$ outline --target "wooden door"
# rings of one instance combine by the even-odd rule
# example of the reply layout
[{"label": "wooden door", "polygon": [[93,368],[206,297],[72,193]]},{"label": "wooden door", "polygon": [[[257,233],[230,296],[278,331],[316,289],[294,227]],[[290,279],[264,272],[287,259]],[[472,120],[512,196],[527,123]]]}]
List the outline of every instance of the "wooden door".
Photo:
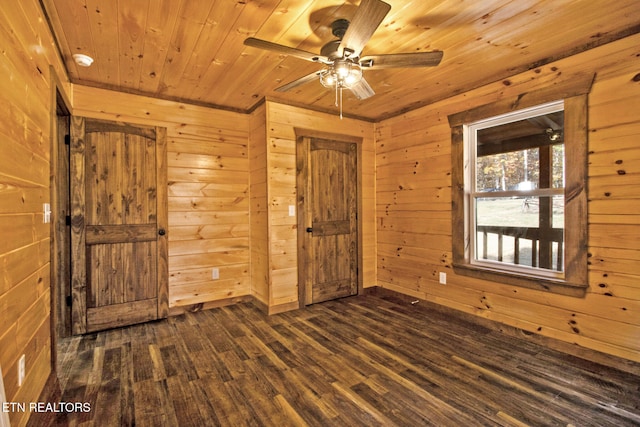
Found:
[{"label": "wooden door", "polygon": [[357,211],[357,144],[320,138],[303,137],[298,140],[298,180],[299,274],[300,298],[305,305],[358,294]]},{"label": "wooden door", "polygon": [[167,214],[166,129],[149,127],[77,117],[73,117],[71,129],[71,216],[72,266],[72,332],[78,334],[127,325],[166,317],[168,313]]}]

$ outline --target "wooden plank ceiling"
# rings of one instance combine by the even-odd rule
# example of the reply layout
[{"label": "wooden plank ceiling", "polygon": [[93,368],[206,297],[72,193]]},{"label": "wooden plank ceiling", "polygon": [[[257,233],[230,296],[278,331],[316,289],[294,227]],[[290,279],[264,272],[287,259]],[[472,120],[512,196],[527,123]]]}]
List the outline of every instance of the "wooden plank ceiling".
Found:
[{"label": "wooden plank ceiling", "polygon": [[[72,81],[76,83],[246,112],[266,97],[288,103],[325,111],[337,111],[334,92],[313,81],[285,93],[274,92],[275,88],[319,69],[322,65],[246,46],[243,39],[251,36],[317,53],[325,43],[333,39],[329,25],[338,18],[351,18],[361,0],[42,0]],[[344,114],[375,121],[460,93],[490,82],[503,80],[518,72],[537,67],[566,56],[640,31],[640,2],[635,0],[520,0],[386,0],[393,7],[363,51],[363,55],[440,50],[445,53],[441,65],[431,68],[365,70],[365,77],[377,94],[361,102],[348,93],[344,94]],[[78,67],[71,58],[73,53],[86,53],[96,60],[90,68]]]}]

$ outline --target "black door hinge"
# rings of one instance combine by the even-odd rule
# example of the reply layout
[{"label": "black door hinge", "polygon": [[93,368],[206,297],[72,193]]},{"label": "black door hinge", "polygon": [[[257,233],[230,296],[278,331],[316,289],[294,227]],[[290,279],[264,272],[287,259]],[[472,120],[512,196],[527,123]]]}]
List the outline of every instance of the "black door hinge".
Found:
[{"label": "black door hinge", "polygon": [[67,307],[71,307],[72,303],[72,297],[70,296],[66,296],[65,300],[66,304]]},{"label": "black door hinge", "polygon": [[71,224],[71,217],[70,215],[66,215],[65,218],[65,224],[68,226],[72,225]]},{"label": "black door hinge", "polygon": [[69,134],[68,134],[64,136],[64,141],[65,145],[70,145],[71,141],[71,138]]}]

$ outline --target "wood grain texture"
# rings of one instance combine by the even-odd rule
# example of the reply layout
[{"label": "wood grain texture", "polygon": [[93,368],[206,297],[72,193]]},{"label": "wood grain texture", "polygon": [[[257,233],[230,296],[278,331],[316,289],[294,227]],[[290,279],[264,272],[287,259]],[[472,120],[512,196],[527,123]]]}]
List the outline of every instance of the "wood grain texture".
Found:
[{"label": "wood grain texture", "polygon": [[302,218],[298,222],[298,285],[301,289],[299,293],[304,295],[304,305],[358,294],[358,282],[359,258],[357,252],[358,231],[357,226],[357,143],[341,142],[338,135],[333,139],[328,139],[300,136],[297,142],[296,162],[298,210]]},{"label": "wood grain texture", "polygon": [[264,103],[250,115],[249,149],[250,153],[249,165],[250,173],[250,226],[251,268],[251,295],[268,310],[270,290],[270,271],[271,261],[269,247],[269,222],[267,176],[267,128],[266,105]]},{"label": "wood grain texture", "polygon": [[[43,0],[73,82],[172,100],[178,100],[249,113],[267,97],[277,96],[280,102],[298,105],[338,115],[334,92],[313,81],[285,93],[273,91],[277,87],[319,70],[319,64],[247,46],[242,43],[249,36],[318,54],[324,44],[334,39],[329,25],[337,19],[357,20],[369,15],[354,16],[359,5],[385,5],[361,1],[339,2],[327,0],[264,0],[259,4],[205,0],[197,2],[162,0],[117,4],[86,5],[76,0]],[[605,0],[593,0],[586,9],[582,0],[565,0],[558,4],[545,0],[517,3],[507,0],[485,0],[481,6],[459,0],[441,0],[437,2],[422,2],[415,0],[393,0],[391,10],[376,29],[373,35],[364,48],[363,55],[444,51],[443,61],[436,67],[364,70],[365,77],[377,94],[362,103],[349,92],[345,91],[343,107],[347,115],[373,120],[380,120],[472,90],[492,82],[507,81],[515,74],[547,65],[555,61],[638,32],[638,6],[636,0],[622,0],[613,4]],[[96,60],[93,67],[78,67],[71,57],[76,52],[91,54]],[[359,39],[364,36],[361,31],[346,36]]]},{"label": "wood grain texture", "polygon": [[253,304],[243,304],[173,317],[167,320],[68,339],[61,342],[60,363],[61,400],[91,402],[92,412],[85,414],[32,415],[31,425],[70,425],[99,422],[103,425],[199,425],[242,426],[246,425],[289,426],[363,425],[396,426],[435,425],[570,425],[631,426],[640,422],[639,403],[640,365],[631,363],[622,370],[615,368],[616,359],[609,356],[612,367],[570,355],[471,322],[465,317],[423,301],[417,304],[388,294],[384,297],[371,295],[354,297],[314,305],[302,310],[267,316]]},{"label": "wood grain texture", "polygon": [[[376,127],[378,232],[378,282],[381,286],[484,318],[494,320],[538,334],[636,361],[640,360],[640,316],[631,314],[640,298],[640,275],[636,239],[624,238],[637,232],[639,218],[635,209],[638,200],[636,160],[639,146],[635,143],[640,127],[640,122],[625,112],[631,97],[638,96],[637,67],[629,67],[628,60],[636,50],[630,47],[639,42],[638,35],[628,38],[510,78],[508,83],[496,83],[381,123]],[[458,276],[452,272],[452,239],[463,238],[463,228],[451,225],[451,199],[460,204],[458,189],[450,188],[451,152],[457,150],[457,138],[452,140],[450,127],[439,118],[566,80],[574,73],[597,75],[588,98],[588,176],[587,193],[588,225],[578,233],[588,233],[588,271],[585,279],[590,287],[583,298],[566,297],[507,285],[498,281],[488,281]],[[438,272],[447,272],[447,286],[438,284]],[[574,128],[585,124],[575,123]]]},{"label": "wood grain texture", "polygon": [[[56,137],[56,128],[52,125],[56,107],[52,100],[52,73],[56,73],[60,81],[60,90],[68,95],[70,87],[64,65],[59,58],[39,1],[27,0],[18,4],[0,6],[0,43],[3,47],[0,62],[3,77],[0,83],[0,136],[2,151],[0,158],[0,232],[2,236],[0,247],[0,314],[0,363],[3,372],[6,401],[36,401],[51,368],[50,300],[56,296],[51,295],[51,224],[43,223],[43,203],[52,203],[51,194],[52,138]],[[24,353],[26,360],[26,377],[22,386],[18,388],[18,360]],[[12,427],[25,425],[28,413],[8,413]]]},{"label": "wood grain texture", "polygon": [[[201,304],[232,300],[250,294],[249,209],[249,116],[178,103],[159,103],[147,98],[74,85],[75,109],[86,116],[108,120],[120,119],[130,123],[166,127],[166,144],[158,149],[159,159],[166,162],[168,186],[163,190],[167,195],[167,217],[158,216],[158,222],[164,222],[167,232],[165,241],[169,254],[166,260],[160,259],[168,272],[168,293],[159,295],[159,301],[165,298],[169,308],[176,312],[192,310]],[[219,268],[220,280],[213,280],[210,272],[213,267]]]},{"label": "wood grain texture", "polygon": [[71,258],[74,265],[72,280],[72,297],[79,307],[72,307],[72,333],[82,333],[165,317],[168,313],[167,236],[167,176],[165,131],[159,128],[73,116],[71,134],[70,186],[72,195],[71,206]]},{"label": "wood grain texture", "polygon": [[267,129],[267,186],[270,235],[269,248],[271,260],[270,281],[270,306],[293,308],[299,303],[298,286],[298,230],[300,217],[289,217],[288,206],[293,205],[301,212],[296,190],[296,136],[303,135],[322,137],[332,136],[338,139],[358,143],[357,189],[358,199],[358,210],[361,214],[358,218],[358,228],[359,234],[357,251],[361,259],[359,263],[362,267],[359,274],[359,288],[376,284],[375,271],[375,246],[366,243],[375,241],[374,162],[374,128],[373,124],[351,119],[337,120],[334,116],[314,112],[291,106],[268,101],[266,105]]}]

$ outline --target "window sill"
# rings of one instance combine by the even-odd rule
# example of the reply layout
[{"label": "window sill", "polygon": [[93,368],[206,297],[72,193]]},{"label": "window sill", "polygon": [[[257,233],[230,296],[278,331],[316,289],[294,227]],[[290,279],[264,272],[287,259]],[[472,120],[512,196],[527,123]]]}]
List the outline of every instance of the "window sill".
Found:
[{"label": "window sill", "polygon": [[516,273],[480,266],[454,263],[453,268],[456,274],[495,282],[559,294],[580,298],[585,296],[588,288],[588,284],[573,284],[565,280],[554,279]]}]

